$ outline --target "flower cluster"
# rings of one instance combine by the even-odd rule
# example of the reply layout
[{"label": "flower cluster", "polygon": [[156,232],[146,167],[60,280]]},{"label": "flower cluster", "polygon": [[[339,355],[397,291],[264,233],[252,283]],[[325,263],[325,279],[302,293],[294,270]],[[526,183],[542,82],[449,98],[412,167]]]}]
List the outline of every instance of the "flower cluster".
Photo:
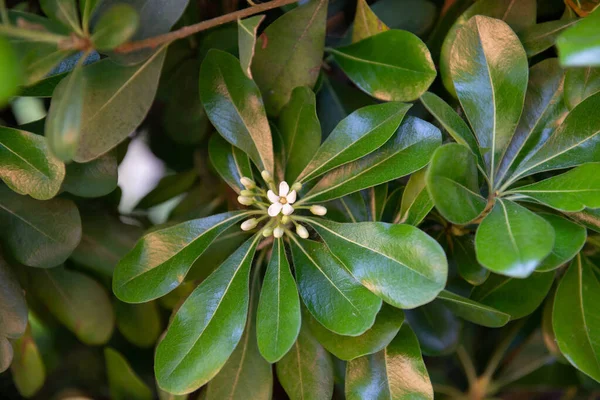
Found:
[{"label": "flower cluster", "polygon": [[245,231],[253,230],[263,221],[268,220],[261,229],[263,237],[268,237],[272,235],[276,238],[280,238],[286,233],[291,234],[289,227],[293,224],[297,235],[303,238],[308,238],[309,234],[307,230],[293,214],[295,210],[306,209],[315,215],[322,216],[327,213],[327,209],[321,205],[303,206],[300,202],[296,203],[298,192],[303,186],[299,183],[294,183],[291,188],[286,181],[281,181],[277,188],[271,174],[267,171],[262,171],[261,176],[268,186],[268,190],[261,188],[251,178],[243,177],[239,180],[245,188],[238,197],[238,202],[243,205],[257,207],[260,211],[259,216],[244,221],[241,225],[241,229]]}]

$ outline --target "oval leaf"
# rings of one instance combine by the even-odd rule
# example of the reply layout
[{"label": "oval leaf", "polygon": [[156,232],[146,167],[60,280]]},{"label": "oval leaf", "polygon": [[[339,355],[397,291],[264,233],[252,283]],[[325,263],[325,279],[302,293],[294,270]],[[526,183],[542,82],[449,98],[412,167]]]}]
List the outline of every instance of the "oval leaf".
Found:
[{"label": "oval leaf", "polygon": [[245,74],[250,78],[252,78],[251,68],[252,62],[255,52],[256,37],[258,28],[260,24],[264,19],[265,15],[259,15],[242,20],[238,19],[238,47],[240,54],[240,63]]},{"label": "oval leaf", "polygon": [[20,84],[23,80],[23,76],[17,53],[12,47],[11,43],[5,38],[1,36],[0,41],[0,107],[4,107],[11,98],[18,93]]},{"label": "oval leaf", "polygon": [[38,347],[31,333],[31,329],[28,329],[26,333],[11,344],[14,354],[11,366],[12,379],[18,391],[23,397],[28,398],[32,397],[43,387],[46,377],[46,370]]},{"label": "oval leaf", "polygon": [[511,317],[510,315],[495,309],[455,294],[444,289],[437,298],[456,315],[470,322],[480,325],[492,328],[502,327],[508,323]]},{"label": "oval leaf", "polygon": [[113,151],[102,156],[90,162],[81,164],[75,162],[69,163],[66,167],[66,174],[62,188],[66,191],[80,197],[90,198],[101,197],[113,192],[117,187],[118,181],[118,166],[117,153]]},{"label": "oval leaf", "polygon": [[133,370],[127,360],[118,352],[107,346],[104,350],[107,377],[111,395],[111,399],[118,400],[152,400],[154,397],[151,390],[137,374]]},{"label": "oval leaf", "polygon": [[594,11],[576,25],[563,32],[558,38],[556,43],[561,63],[564,67],[600,66],[600,61],[598,56],[600,49],[600,35],[597,28],[600,21],[600,11],[597,7]]},{"label": "oval leaf", "polygon": [[555,233],[555,242],[553,250],[547,258],[537,267],[537,271],[544,272],[554,270],[575,257],[583,247],[586,241],[587,235],[587,231],[584,227],[558,215],[546,213],[540,213],[541,216],[552,225]]},{"label": "oval leaf", "polygon": [[564,86],[565,96],[565,100],[569,108],[572,109],[588,97],[596,93],[600,92],[600,68],[594,68],[589,67],[585,68],[573,68],[567,69],[566,73]]},{"label": "oval leaf", "polygon": [[419,225],[431,210],[433,207],[433,203],[429,194],[426,188],[426,169],[421,169],[410,176],[407,185],[403,191],[399,216],[399,222],[415,226]]},{"label": "oval leaf", "polygon": [[139,304],[129,304],[118,301],[114,302],[117,327],[123,336],[131,343],[139,347],[144,348],[152,347],[156,342],[162,331],[160,311],[156,302],[151,302]]},{"label": "oval leaf", "polygon": [[461,338],[462,323],[445,305],[438,301],[434,301],[418,308],[406,312],[406,317],[416,335],[421,346],[422,353],[429,356],[440,356],[452,354],[456,349]]},{"label": "oval leaf", "polygon": [[209,141],[208,150],[211,162],[216,171],[229,186],[238,193],[246,188],[240,182],[241,177],[246,177],[252,179],[252,166],[249,158],[246,153],[239,149],[229,143],[218,134],[213,134]]},{"label": "oval leaf", "polygon": [[355,43],[374,35],[389,30],[389,29],[375,14],[371,9],[366,1],[367,0],[358,0],[357,3],[356,12],[352,29],[352,42]]},{"label": "oval leaf", "polygon": [[[94,28],[91,39],[95,49],[102,51],[111,50],[124,43],[132,37],[139,27],[140,19],[136,10],[131,6],[127,4],[115,4],[105,12],[103,12]],[[173,6],[169,3],[169,7]]]}]

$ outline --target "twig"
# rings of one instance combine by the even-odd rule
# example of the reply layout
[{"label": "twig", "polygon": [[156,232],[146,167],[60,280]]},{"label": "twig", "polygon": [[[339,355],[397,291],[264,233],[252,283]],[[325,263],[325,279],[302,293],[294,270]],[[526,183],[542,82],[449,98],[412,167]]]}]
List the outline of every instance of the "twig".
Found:
[{"label": "twig", "polygon": [[163,44],[187,37],[196,33],[230,22],[272,9],[297,2],[298,0],[272,0],[270,2],[256,5],[248,8],[224,15],[192,25],[184,27],[178,30],[154,37],[138,41],[130,42],[124,44],[116,48],[114,52],[121,53],[126,53],[146,48],[155,48]]}]

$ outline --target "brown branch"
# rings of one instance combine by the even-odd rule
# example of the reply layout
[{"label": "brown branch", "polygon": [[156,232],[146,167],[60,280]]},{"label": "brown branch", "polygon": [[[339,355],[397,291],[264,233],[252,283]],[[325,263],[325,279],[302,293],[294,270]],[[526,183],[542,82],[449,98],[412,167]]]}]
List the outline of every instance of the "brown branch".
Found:
[{"label": "brown branch", "polygon": [[178,30],[154,37],[126,43],[116,48],[114,52],[121,53],[126,53],[146,48],[155,48],[163,44],[187,37],[196,33],[227,23],[276,8],[297,2],[298,0],[273,0],[267,3],[260,4],[231,13],[227,14],[189,26],[184,27]]}]

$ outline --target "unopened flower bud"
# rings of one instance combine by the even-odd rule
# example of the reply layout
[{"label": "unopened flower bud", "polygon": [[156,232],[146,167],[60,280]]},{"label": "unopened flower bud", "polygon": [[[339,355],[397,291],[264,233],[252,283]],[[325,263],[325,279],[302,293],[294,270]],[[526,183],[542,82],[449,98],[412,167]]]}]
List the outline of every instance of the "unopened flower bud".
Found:
[{"label": "unopened flower bud", "polygon": [[262,232],[263,237],[266,237],[264,238],[271,236],[273,233],[273,228],[269,227],[267,227],[263,229]]},{"label": "unopened flower bud", "polygon": [[291,190],[300,191],[302,187],[302,184],[299,182],[297,182],[292,185]]},{"label": "unopened flower bud", "polygon": [[284,215],[281,219],[281,223],[284,225],[288,224],[291,220],[291,217],[287,216],[289,215]]},{"label": "unopened flower bud", "polygon": [[283,227],[279,226],[277,226],[273,231],[273,236],[276,238],[280,238],[283,236],[284,232],[284,231]]},{"label": "unopened flower bud", "polygon": [[241,229],[244,231],[248,231],[253,229],[257,226],[258,222],[259,221],[255,218],[252,218],[245,221],[241,224]]},{"label": "unopened flower bud", "polygon": [[324,216],[327,212],[327,211],[326,207],[319,205],[314,205],[310,207],[310,212],[315,215],[322,216]]},{"label": "unopened flower bud", "polygon": [[297,225],[296,226],[296,232],[301,238],[306,239],[309,237],[309,234],[306,228],[303,226],[299,224]]},{"label": "unopened flower bud", "polygon": [[273,178],[271,174],[268,171],[264,170],[261,173],[261,175],[264,180],[264,181],[268,183],[273,182]]},{"label": "unopened flower bud", "polygon": [[240,192],[241,196],[248,197],[253,197],[254,193],[250,190],[243,190]]},{"label": "unopened flower bud", "polygon": [[246,177],[242,177],[240,180],[240,183],[247,189],[254,189],[256,186],[255,182],[252,180]]},{"label": "unopened flower bud", "polygon": [[238,196],[238,198],[237,199],[240,204],[248,206],[253,204],[254,202],[254,198],[245,196]]}]

